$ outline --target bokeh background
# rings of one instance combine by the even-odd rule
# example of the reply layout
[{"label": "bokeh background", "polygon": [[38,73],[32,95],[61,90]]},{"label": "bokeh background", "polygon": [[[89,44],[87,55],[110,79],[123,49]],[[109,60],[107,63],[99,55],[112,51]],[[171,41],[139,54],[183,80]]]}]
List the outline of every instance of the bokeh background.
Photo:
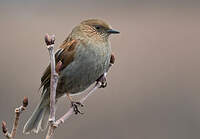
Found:
[{"label": "bokeh background", "polygon": [[[196,0],[105,0],[98,1],[96,0],[34,0],[0,0],[0,91],[0,120],[7,121],[9,129],[11,129],[14,113],[14,108],[19,105],[24,96],[28,96],[30,103],[27,111],[23,113],[16,139],[40,139],[45,137],[45,132],[35,135],[22,135],[23,126],[35,107],[40,97],[38,90],[41,75],[49,62],[49,57],[43,40],[45,33],[56,34],[56,46],[58,47],[67,36],[75,25],[85,19],[92,18],[99,18],[108,21],[113,27],[122,33],[119,35],[113,35],[111,38],[112,48],[116,58],[116,63],[109,73],[108,80],[108,86],[104,89],[100,89],[88,99],[83,109],[86,114],[73,117],[56,130],[55,139],[79,138],[88,139],[148,139],[195,139],[200,138],[200,27],[200,2]],[[65,113],[69,107],[69,103],[65,98],[61,98],[58,104],[57,117]],[[2,133],[0,138],[3,139]]]}]

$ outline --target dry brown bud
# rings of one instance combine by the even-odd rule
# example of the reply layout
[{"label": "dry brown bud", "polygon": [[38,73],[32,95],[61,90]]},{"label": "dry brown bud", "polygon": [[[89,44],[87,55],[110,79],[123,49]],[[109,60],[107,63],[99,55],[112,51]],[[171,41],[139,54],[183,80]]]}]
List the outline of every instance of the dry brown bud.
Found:
[{"label": "dry brown bud", "polygon": [[7,133],[6,122],[4,121],[2,121],[2,130],[5,135]]},{"label": "dry brown bud", "polygon": [[23,102],[23,107],[27,107],[28,103],[28,98],[26,97],[24,97]]},{"label": "dry brown bud", "polygon": [[51,38],[51,44],[54,44],[55,42],[55,35],[52,35]]},{"label": "dry brown bud", "polygon": [[110,63],[113,64],[114,64],[115,60],[114,54],[111,54],[111,56]]},{"label": "dry brown bud", "polygon": [[47,34],[46,33],[45,38],[46,45],[50,45],[54,44],[55,40],[55,35],[50,36]]}]

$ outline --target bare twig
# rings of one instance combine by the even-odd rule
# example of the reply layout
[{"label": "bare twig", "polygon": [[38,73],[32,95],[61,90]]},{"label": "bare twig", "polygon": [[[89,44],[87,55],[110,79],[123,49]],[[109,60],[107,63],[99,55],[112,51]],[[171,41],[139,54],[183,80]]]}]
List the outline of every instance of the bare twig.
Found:
[{"label": "bare twig", "polygon": [[48,131],[46,137],[46,139],[50,139],[53,135],[56,127],[52,124],[50,125],[49,126]]},{"label": "bare twig", "polygon": [[14,139],[14,138],[16,134],[17,129],[19,121],[20,115],[22,112],[23,111],[25,110],[28,104],[28,98],[26,97],[24,97],[22,106],[19,107],[15,109],[15,117],[12,130],[11,133],[9,133],[7,128],[6,126],[6,122],[4,121],[2,121],[2,131],[4,134],[4,136],[8,139]]},{"label": "bare twig", "polygon": [[[56,124],[55,120],[53,121],[51,121],[50,117],[49,119],[49,123],[50,123],[46,137],[46,139],[50,139],[52,136],[56,127],[55,124],[56,126],[55,122]],[[56,73],[58,73],[62,65],[62,63],[60,60],[56,65],[55,69]],[[56,82],[56,86],[54,85],[52,86],[56,87],[57,85],[57,81],[54,81],[55,84]],[[55,105],[54,107],[51,108],[55,109]],[[53,110],[54,112],[56,111],[54,110]],[[54,115],[53,115],[54,117],[56,116]]]},{"label": "bare twig", "polygon": [[[55,110],[56,112],[55,105],[56,91],[58,79],[58,73],[55,71],[58,70],[55,66],[55,61],[54,48],[55,36],[53,35],[54,36],[49,36],[47,33],[45,36],[45,41],[49,52],[51,65],[51,73],[50,90],[50,109],[49,124],[50,124],[49,127],[48,132],[46,138],[46,139],[50,139],[53,134],[54,129],[55,117]],[[60,64],[59,65],[60,67]]]},{"label": "bare twig", "polygon": [[55,70],[55,61],[54,48],[55,36],[53,35],[54,36],[49,36],[47,33],[45,36],[45,41],[49,52],[51,65],[51,75],[50,90],[50,111],[49,122],[53,123],[54,121],[55,123],[55,104],[56,90],[58,79],[58,75],[56,71]]}]

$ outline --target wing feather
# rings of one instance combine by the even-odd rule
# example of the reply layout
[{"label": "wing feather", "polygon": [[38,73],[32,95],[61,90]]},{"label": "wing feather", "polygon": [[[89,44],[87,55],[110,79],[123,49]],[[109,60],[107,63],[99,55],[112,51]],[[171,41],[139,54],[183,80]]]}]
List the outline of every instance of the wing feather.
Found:
[{"label": "wing feather", "polygon": [[[62,62],[61,71],[66,67],[73,61],[75,53],[75,49],[78,43],[78,41],[76,40],[67,38],[56,52],[55,55],[56,64],[60,61]],[[41,78],[41,84],[40,88],[42,88],[44,86],[49,86],[50,84],[50,78],[51,74],[50,63],[44,72]]]}]

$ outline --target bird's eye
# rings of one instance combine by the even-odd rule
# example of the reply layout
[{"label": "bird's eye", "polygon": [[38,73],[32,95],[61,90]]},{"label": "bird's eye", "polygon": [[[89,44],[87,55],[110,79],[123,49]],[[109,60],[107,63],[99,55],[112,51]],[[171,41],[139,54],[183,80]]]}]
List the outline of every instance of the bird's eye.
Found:
[{"label": "bird's eye", "polygon": [[95,27],[98,31],[100,28],[100,26],[95,26]]}]

